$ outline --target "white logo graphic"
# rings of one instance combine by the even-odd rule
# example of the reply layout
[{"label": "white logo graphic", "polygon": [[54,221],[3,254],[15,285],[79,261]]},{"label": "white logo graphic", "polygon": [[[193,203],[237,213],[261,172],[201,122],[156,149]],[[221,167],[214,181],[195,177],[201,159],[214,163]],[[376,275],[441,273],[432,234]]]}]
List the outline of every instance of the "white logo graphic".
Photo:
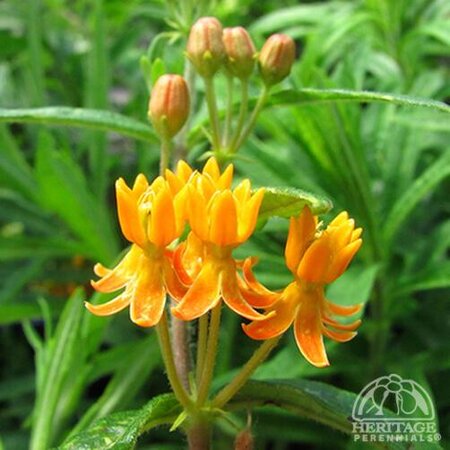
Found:
[{"label": "white logo graphic", "polygon": [[441,439],[436,429],[434,405],[428,392],[414,380],[402,378],[398,375],[392,374],[385,376],[379,377],[364,387],[357,397],[353,406],[352,416],[353,422],[353,435],[355,441],[370,442],[394,442],[398,441],[411,442],[435,442]]}]

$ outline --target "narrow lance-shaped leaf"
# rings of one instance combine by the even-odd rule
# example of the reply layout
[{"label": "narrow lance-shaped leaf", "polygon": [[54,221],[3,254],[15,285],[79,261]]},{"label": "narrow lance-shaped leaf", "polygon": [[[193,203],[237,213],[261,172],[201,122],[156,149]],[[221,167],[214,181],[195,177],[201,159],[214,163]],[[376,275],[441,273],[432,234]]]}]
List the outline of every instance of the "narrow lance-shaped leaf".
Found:
[{"label": "narrow lance-shaped leaf", "polygon": [[385,238],[388,243],[392,240],[408,216],[420,201],[437,185],[444,179],[450,175],[450,158],[448,154],[445,154],[421,174],[405,193],[399,198],[393,207],[386,221],[384,230]]},{"label": "narrow lance-shaped leaf", "polygon": [[36,123],[46,125],[57,125],[81,127],[113,132],[117,133],[144,141],[157,142],[156,136],[153,132],[150,126],[137,120],[114,112],[83,108],[59,107],[44,107],[42,108],[14,109],[8,109],[0,108],[0,122],[9,123]]}]

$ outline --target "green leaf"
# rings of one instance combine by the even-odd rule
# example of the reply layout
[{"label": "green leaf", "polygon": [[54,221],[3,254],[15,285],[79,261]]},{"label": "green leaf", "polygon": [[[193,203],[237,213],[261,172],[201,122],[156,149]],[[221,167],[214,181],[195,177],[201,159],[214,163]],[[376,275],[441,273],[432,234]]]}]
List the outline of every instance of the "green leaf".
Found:
[{"label": "green leaf", "polygon": [[[351,418],[353,406],[357,396],[353,393],[339,389],[324,383],[306,380],[275,380],[271,381],[249,381],[228,404],[229,409],[245,408],[268,405],[277,406],[302,417],[307,418],[348,434],[352,433],[352,425]],[[406,449],[409,445],[400,443],[383,443],[378,447],[393,449]]]},{"label": "green leaf", "polygon": [[155,335],[153,335],[139,342],[133,342],[131,347],[126,347],[128,351],[121,359],[121,365],[109,382],[101,396],[89,409],[84,415],[71,434],[72,435],[77,433],[93,421],[101,418],[109,414],[116,409],[120,404],[123,408],[128,399],[132,399],[136,393],[148,379],[150,372],[160,364],[160,354]]},{"label": "green leaf", "polygon": [[332,205],[331,201],[323,197],[295,188],[271,188],[265,188],[265,193],[259,213],[258,221],[263,221],[275,216],[280,217],[288,218],[299,214],[304,206],[308,206],[314,214],[321,214],[325,213],[331,209]]},{"label": "green leaf", "polygon": [[36,356],[37,364],[37,394],[33,417],[32,435],[30,449],[35,450],[43,450],[48,448],[51,440],[51,432],[55,419],[54,415],[56,410],[64,381],[70,369],[72,361],[77,357],[76,350],[80,332],[81,318],[84,311],[83,305],[84,295],[83,290],[77,289],[68,301],[56,329],[54,336],[46,343],[44,348],[38,351]]},{"label": "green leaf", "polygon": [[396,202],[386,220],[385,224],[384,233],[387,244],[393,239],[403,223],[416,206],[431,190],[443,180],[450,175],[450,158],[448,154],[445,154],[423,172],[400,198]]},{"label": "green leaf", "polygon": [[86,181],[82,171],[69,155],[57,151],[44,144],[39,146],[37,154],[36,174],[40,189],[42,204],[51,211],[59,215],[69,227],[84,242],[84,254],[105,262],[110,262],[116,253],[116,238],[112,230],[111,224],[105,208],[95,200],[92,194],[88,189]]},{"label": "green leaf", "polygon": [[444,103],[439,101],[404,95],[378,92],[364,91],[359,91],[340,89],[325,89],[304,88],[296,90],[286,90],[272,94],[268,102],[267,106],[284,106],[300,104],[322,103],[340,101],[347,101],[365,103],[377,102],[382,103],[394,104],[402,106],[412,106],[425,107],[443,112],[450,113],[450,107]]},{"label": "green leaf", "polygon": [[172,394],[165,394],[154,398],[141,409],[131,411],[116,413],[97,421],[87,430],[74,436],[56,450],[83,450],[100,449],[105,450],[109,449],[120,450],[125,450],[134,449],[139,435],[148,430],[159,425],[172,423],[181,411],[179,404]]},{"label": "green leaf", "polygon": [[35,123],[47,125],[57,125],[81,127],[104,131],[108,131],[117,133],[137,139],[149,142],[157,142],[157,138],[150,126],[129,117],[113,112],[93,109],[64,107],[45,107],[41,108],[17,109],[8,109],[0,108],[0,122],[11,123]]}]

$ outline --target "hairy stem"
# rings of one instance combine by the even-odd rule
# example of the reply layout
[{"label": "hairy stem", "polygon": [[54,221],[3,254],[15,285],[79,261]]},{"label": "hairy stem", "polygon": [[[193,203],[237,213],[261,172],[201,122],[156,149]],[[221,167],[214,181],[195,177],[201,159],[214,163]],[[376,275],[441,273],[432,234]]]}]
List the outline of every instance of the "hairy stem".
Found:
[{"label": "hairy stem", "polygon": [[198,406],[202,406],[207,399],[211,382],[213,375],[215,362],[216,358],[218,341],[220,328],[221,311],[222,303],[220,302],[212,309],[209,328],[209,332],[206,356],[204,362],[201,380],[198,392],[197,403]]},{"label": "hairy stem", "polygon": [[199,318],[198,323],[198,333],[196,367],[196,381],[199,386],[203,372],[204,362],[206,354],[207,347],[208,327],[208,315],[204,314]]},{"label": "hairy stem", "polygon": [[178,400],[185,409],[189,409],[191,406],[191,401],[178,375],[174,360],[170,338],[169,330],[166,312],[164,312],[162,317],[156,328],[159,343],[169,382],[174,393]]}]

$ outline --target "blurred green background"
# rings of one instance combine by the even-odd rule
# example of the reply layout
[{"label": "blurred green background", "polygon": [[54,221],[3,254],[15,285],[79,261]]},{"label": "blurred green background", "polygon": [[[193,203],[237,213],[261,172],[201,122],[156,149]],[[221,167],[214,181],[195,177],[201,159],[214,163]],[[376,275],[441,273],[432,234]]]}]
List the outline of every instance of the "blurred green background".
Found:
[{"label": "blurred green background", "polygon": [[[124,313],[111,319],[90,317],[81,303],[92,295],[89,283],[95,261],[112,265],[126,244],[118,231],[113,186],[120,175],[130,182],[139,171],[152,178],[158,171],[159,148],[155,135],[146,122],[149,83],[162,71],[183,73],[185,37],[191,23],[200,14],[217,16],[225,26],[244,25],[259,48],[270,33],[285,32],[296,40],[299,57],[290,76],[278,90],[308,88],[370,90],[444,101],[450,97],[450,2],[446,0],[275,1],[238,0],[168,2],[152,0],[3,0],[0,4],[0,108],[0,140],[0,449],[27,449],[31,429],[42,429],[44,420],[52,424],[51,446],[57,446],[71,433],[82,430],[95,419],[116,411],[141,406],[152,396],[168,390],[153,332],[135,327]],[[257,378],[312,378],[356,393],[377,376],[393,373],[416,380],[432,394],[438,414],[443,447],[450,444],[450,387],[449,290],[450,198],[449,116],[433,108],[344,101],[325,102],[313,100],[267,107],[235,163],[238,176],[249,176],[256,186],[294,186],[330,197],[335,206],[328,218],[345,208],[364,229],[364,247],[346,275],[329,288],[329,298],[344,305],[367,301],[359,337],[343,346],[327,341],[331,367],[316,370],[302,359],[289,332],[276,353],[255,373]],[[254,413],[256,448],[287,449],[299,447],[324,449],[357,448],[348,436],[269,407]],[[257,274],[269,287],[280,288],[289,278],[282,256],[288,221],[272,220],[239,251],[260,256]],[[240,318],[227,313],[221,339],[217,374],[219,383],[250,355],[255,345],[240,332]],[[207,115],[200,82],[191,123],[192,131],[183,137],[188,159],[194,166],[207,144],[199,128]],[[140,439],[138,449],[183,449],[180,434],[161,429]],[[233,431],[224,425],[215,432],[224,449],[230,447]],[[30,109],[60,106],[90,110],[56,109]],[[218,93],[224,92],[224,80],[218,77]],[[256,77],[251,91],[257,95],[259,83]],[[244,424],[245,414],[235,418]]]}]

